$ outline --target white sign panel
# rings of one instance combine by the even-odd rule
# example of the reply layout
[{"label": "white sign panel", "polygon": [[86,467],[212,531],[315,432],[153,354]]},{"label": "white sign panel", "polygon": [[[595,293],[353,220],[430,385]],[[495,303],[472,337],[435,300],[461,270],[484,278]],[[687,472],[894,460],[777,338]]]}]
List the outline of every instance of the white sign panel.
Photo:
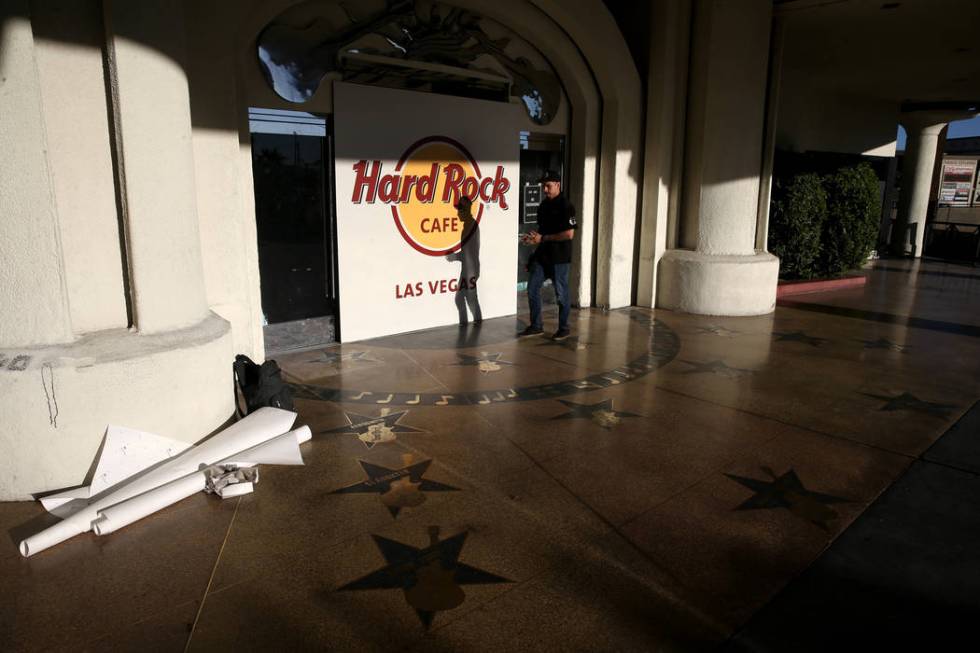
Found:
[{"label": "white sign panel", "polygon": [[[517,230],[519,163],[518,106],[509,104],[340,83],[334,83],[335,165],[341,339],[346,342],[473,320],[478,310],[487,319],[516,313]],[[470,208],[459,202],[464,196],[473,202]]]},{"label": "white sign panel", "polygon": [[971,201],[970,194],[973,187],[974,174],[977,163],[975,160],[956,160],[948,159],[943,162],[939,202],[956,206],[969,206]]}]

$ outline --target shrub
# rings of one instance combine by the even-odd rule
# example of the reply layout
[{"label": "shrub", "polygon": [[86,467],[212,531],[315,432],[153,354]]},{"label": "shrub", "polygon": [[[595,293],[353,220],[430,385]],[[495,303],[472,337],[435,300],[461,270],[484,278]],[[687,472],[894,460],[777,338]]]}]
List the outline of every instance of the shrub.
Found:
[{"label": "shrub", "polygon": [[879,182],[871,166],[863,163],[855,166],[842,168],[824,177],[824,186],[827,196],[827,219],[824,224],[820,263],[824,275],[840,275],[863,264],[874,247],[877,239],[880,209]]},{"label": "shrub", "polygon": [[819,176],[811,173],[794,176],[786,183],[776,180],[774,185],[769,234],[769,249],[780,258],[780,275],[789,278],[810,278],[822,274],[819,267],[821,248],[821,239],[827,215],[827,196]]}]

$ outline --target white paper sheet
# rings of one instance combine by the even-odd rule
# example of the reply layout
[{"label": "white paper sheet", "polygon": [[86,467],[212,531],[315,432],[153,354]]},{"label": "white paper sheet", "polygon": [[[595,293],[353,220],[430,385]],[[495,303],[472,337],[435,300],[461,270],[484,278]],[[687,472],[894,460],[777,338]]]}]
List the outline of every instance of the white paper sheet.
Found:
[{"label": "white paper sheet", "polygon": [[[61,522],[20,542],[21,555],[30,556],[78,534],[89,531],[103,512],[134,497],[156,490],[160,493],[154,495],[145,504],[138,502],[132,505],[133,511],[155,504],[161,497],[168,498],[172,495],[161,487],[191,475],[219,462],[230,459],[287,432],[297,417],[295,412],[265,406],[219,433],[150,470],[136,475],[91,497],[88,504]],[[295,443],[309,438],[309,429],[305,427],[292,434]],[[190,486],[179,485],[182,490]]]}]

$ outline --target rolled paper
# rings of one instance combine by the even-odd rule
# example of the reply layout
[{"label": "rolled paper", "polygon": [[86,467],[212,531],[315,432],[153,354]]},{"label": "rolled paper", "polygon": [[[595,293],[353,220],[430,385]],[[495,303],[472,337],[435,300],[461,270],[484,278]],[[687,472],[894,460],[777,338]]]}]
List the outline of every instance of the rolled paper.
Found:
[{"label": "rolled paper", "polygon": [[22,556],[27,557],[87,531],[89,525],[83,520],[75,520],[68,518],[48,528],[33,536],[26,538],[20,542],[19,549]]},{"label": "rolled paper", "polygon": [[194,494],[203,490],[207,481],[204,471],[191,474],[109,507],[99,512],[99,517],[93,522],[92,527],[96,534],[101,536],[115,531]]},{"label": "rolled paper", "polygon": [[61,522],[21,542],[19,548],[22,555],[30,556],[79,534],[92,530],[93,524],[106,509],[198,472],[220,461],[228,459],[289,431],[297,416],[295,412],[269,407],[263,407],[220,432],[161,464],[131,477],[93,497],[88,504]]}]

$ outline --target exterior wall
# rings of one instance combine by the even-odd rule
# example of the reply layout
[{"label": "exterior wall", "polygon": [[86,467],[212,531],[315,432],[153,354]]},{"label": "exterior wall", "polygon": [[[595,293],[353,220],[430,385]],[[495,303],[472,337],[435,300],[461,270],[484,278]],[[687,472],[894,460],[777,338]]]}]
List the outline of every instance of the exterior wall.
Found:
[{"label": "exterior wall", "polygon": [[676,225],[683,156],[689,40],[691,13],[691,3],[687,0],[664,0],[653,5],[650,20],[649,57],[647,85],[644,165],[641,218],[637,251],[636,284],[636,304],[652,308],[656,304],[659,264],[668,247],[674,245],[670,227]]},{"label": "exterior wall", "polygon": [[249,145],[246,128],[244,143],[239,132],[239,98],[234,32],[226,28],[227,16],[225,3],[212,1],[185,3],[188,48],[187,67],[192,124],[196,197],[206,298],[210,309],[231,323],[234,352],[245,354],[256,360],[263,360],[262,317],[259,284]]},{"label": "exterior wall", "polygon": [[[607,8],[600,1],[576,2],[574,12],[558,0],[535,0],[535,4],[548,14],[578,46],[594,75],[602,98],[601,157],[599,171],[599,206],[597,226],[595,303],[612,309],[630,305],[632,298],[633,276],[633,257],[640,182],[643,174],[642,133],[642,86],[628,49]],[[511,25],[519,24],[512,18],[505,22]],[[535,40],[544,48],[547,41]],[[536,35],[528,34],[525,38],[534,39]]]}]

